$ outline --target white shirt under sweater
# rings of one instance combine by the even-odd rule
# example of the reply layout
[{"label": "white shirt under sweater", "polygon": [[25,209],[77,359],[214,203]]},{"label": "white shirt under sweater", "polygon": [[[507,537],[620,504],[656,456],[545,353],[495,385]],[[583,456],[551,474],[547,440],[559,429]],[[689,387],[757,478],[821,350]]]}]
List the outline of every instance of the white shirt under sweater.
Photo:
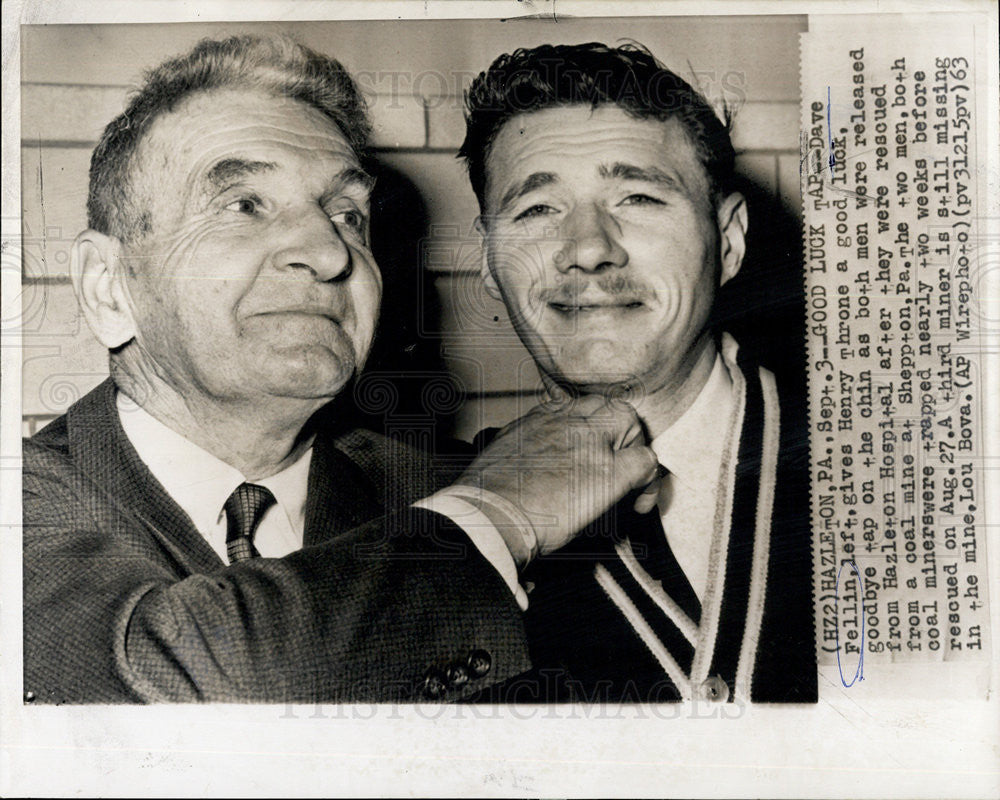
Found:
[{"label": "white shirt under sweater", "polygon": [[662,480],[658,503],[666,539],[676,559],[699,599],[704,599],[718,494],[720,472],[729,424],[737,406],[734,383],[723,357],[718,354],[708,380],[688,410],[668,429],[654,439],[651,446],[660,461],[671,473]]}]

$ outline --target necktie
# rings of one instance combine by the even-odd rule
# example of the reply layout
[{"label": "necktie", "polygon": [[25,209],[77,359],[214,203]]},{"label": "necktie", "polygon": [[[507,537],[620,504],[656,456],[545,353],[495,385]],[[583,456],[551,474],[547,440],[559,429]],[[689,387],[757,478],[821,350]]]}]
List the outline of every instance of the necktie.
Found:
[{"label": "necktie", "polygon": [[[701,606],[698,597],[668,543],[662,524],[659,508],[655,508],[645,515],[635,514],[630,536],[633,543],[642,545],[646,557],[639,559],[651,577],[660,582],[667,593],[696,624],[700,622]],[[688,535],[696,535],[700,532],[690,531]]]},{"label": "necktie", "polygon": [[256,528],[267,509],[276,502],[272,493],[265,487],[255,484],[243,483],[231,493],[224,506],[227,517],[227,551],[230,564],[260,556],[252,541]]}]

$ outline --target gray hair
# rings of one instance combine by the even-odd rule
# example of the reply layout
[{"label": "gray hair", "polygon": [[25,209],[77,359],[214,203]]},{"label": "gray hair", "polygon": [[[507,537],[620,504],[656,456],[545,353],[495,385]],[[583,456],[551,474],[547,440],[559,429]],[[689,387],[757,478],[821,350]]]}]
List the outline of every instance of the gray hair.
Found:
[{"label": "gray hair", "polygon": [[279,97],[295,99],[315,108],[334,121],[360,159],[363,155],[371,132],[365,102],[351,76],[338,61],[322,55],[283,35],[264,36],[242,35],[220,40],[202,40],[187,54],[171,59],[148,71],[124,112],[107,125],[91,158],[87,207],[89,227],[128,243],[151,230],[150,214],[136,193],[137,155],[140,143],[158,117],[171,111],[184,99],[198,92],[227,88],[262,90]]}]

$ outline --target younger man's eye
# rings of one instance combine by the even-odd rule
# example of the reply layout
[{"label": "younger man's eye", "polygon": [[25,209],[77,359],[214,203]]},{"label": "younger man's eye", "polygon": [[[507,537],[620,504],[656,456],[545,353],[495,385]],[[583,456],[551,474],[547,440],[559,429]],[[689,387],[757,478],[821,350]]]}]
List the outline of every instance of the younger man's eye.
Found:
[{"label": "younger man's eye", "polygon": [[626,205],[664,205],[664,201],[646,194],[638,193],[629,195],[621,202]]},{"label": "younger man's eye", "polygon": [[552,208],[543,204],[536,204],[526,209],[515,216],[515,221],[520,221],[524,219],[528,219],[534,217],[546,215],[552,212]]}]

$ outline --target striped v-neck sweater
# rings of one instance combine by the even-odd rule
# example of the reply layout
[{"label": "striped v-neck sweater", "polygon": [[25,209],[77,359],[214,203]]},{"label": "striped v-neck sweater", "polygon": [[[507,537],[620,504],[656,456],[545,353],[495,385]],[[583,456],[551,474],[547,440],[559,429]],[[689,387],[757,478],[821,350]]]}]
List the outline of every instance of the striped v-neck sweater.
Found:
[{"label": "striped v-neck sweater", "polygon": [[635,514],[630,496],[560,551],[534,563],[523,578],[532,587],[526,619],[533,671],[493,690],[488,699],[495,702],[544,702],[572,700],[589,702],[660,702],[703,699],[724,702],[816,702],[817,688],[811,578],[808,490],[808,441],[804,432],[804,408],[781,401],[771,372],[743,360],[733,339],[723,339],[722,353],[734,378],[738,401],[728,425],[727,444],[719,473],[719,489],[713,531],[691,531],[691,535],[712,537],[707,588],[700,604],[668,552],[658,513]]}]

